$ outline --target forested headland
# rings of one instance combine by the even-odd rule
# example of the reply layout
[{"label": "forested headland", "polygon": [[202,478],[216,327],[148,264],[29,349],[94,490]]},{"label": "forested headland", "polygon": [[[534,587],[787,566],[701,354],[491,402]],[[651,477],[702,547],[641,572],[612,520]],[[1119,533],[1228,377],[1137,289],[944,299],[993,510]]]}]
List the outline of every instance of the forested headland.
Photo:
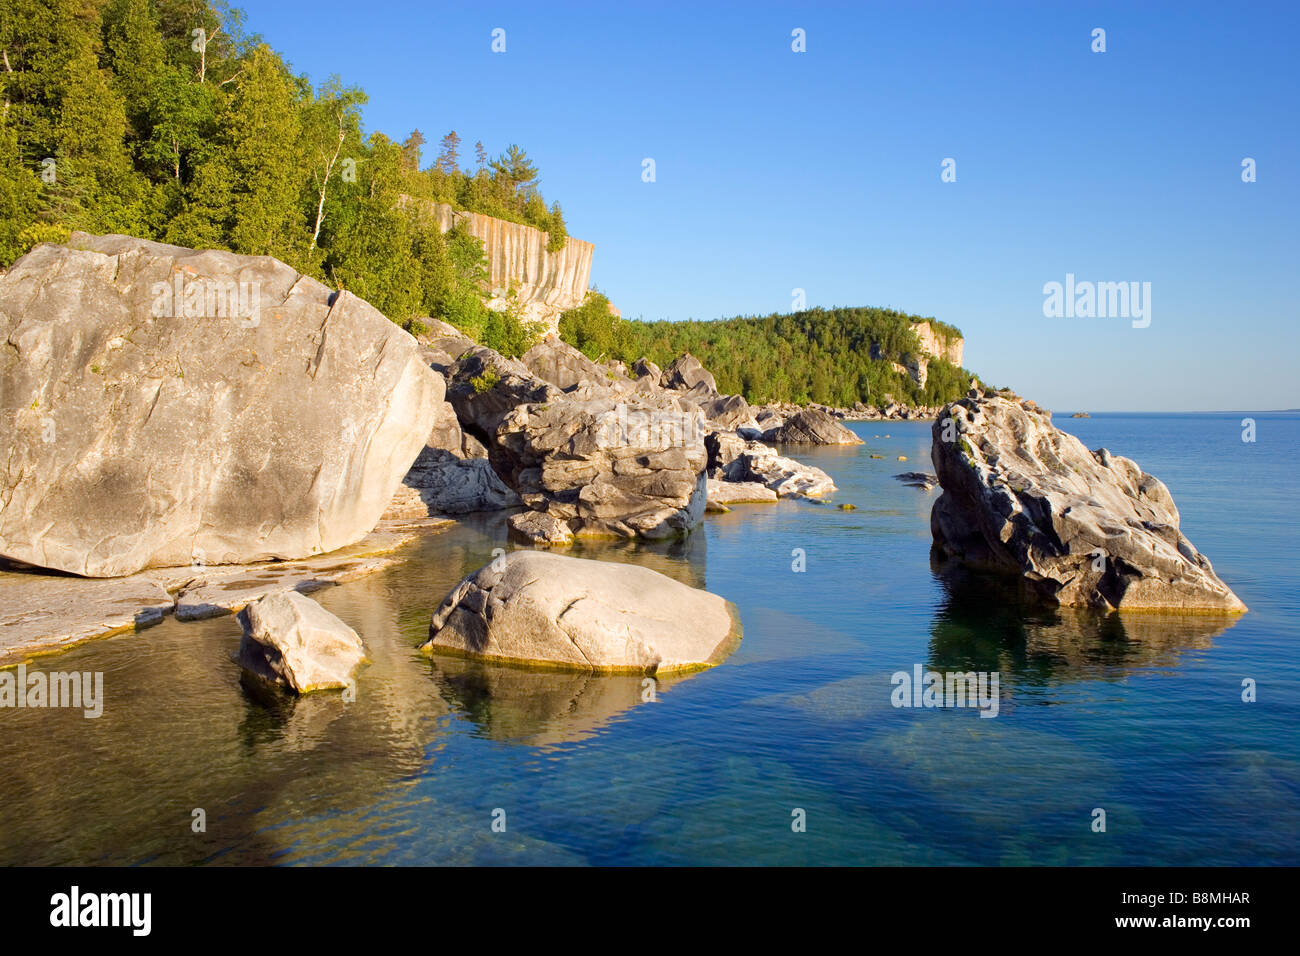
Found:
[{"label": "forested headland", "polygon": [[[563,314],[560,324],[560,336],[595,360],[617,360],[630,363],[643,356],[663,367],[683,352],[691,352],[713,373],[722,392],[744,395],[749,402],[815,402],[838,407],[894,401],[912,405],[936,405],[960,396],[970,387],[971,373],[941,359],[929,358],[926,385],[919,386],[907,372],[895,369],[894,364],[906,366],[921,354],[921,345],[912,325],[924,319],[886,308],[817,308],[793,313],[699,321],[639,321],[622,319],[609,313],[607,298],[592,292],[582,307]],[[940,339],[961,337],[958,328],[926,318]]]}]

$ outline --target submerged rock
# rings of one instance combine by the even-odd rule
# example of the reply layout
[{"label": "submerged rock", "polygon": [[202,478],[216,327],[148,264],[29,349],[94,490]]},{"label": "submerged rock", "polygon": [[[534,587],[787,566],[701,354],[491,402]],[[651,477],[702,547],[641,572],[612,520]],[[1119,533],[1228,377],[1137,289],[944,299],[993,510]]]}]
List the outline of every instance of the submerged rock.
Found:
[{"label": "submerged rock", "polygon": [[580,670],[656,674],[695,669],[719,663],[738,638],[738,625],[729,604],[721,597],[689,587],[650,569],[632,564],[594,561],[537,551],[514,551],[464,579],[446,597],[432,619],[429,639],[422,647],[431,652]]},{"label": "submerged rock", "polygon": [[914,472],[906,472],[893,476],[898,480],[910,487],[915,487],[928,491],[940,484],[937,476],[928,473]]},{"label": "submerged rock", "polygon": [[933,426],[932,456],[943,491],[932,508],[931,527],[937,553],[967,565],[1019,573],[1035,592],[1062,605],[1126,609],[1161,609],[1241,612],[1247,608],[1215,574],[1210,563],[1179,530],[1179,513],[1166,487],[1127,458],[1111,455],[1105,448],[1090,452],[1078,439],[1052,426],[1049,413],[1013,396],[982,396],[956,401],[945,408]]},{"label": "submerged rock", "polygon": [[296,694],[348,686],[356,669],[364,659],[364,646],[356,632],[311,599],[291,590],[267,595],[247,605],[238,615],[243,631],[239,654],[239,663],[253,675],[286,688]]},{"label": "submerged rock", "polygon": [[7,464],[0,482],[0,555],[40,567],[95,577],[121,576],[149,567],[246,563],[332,551],[361,539],[374,527],[434,426],[443,383],[426,364],[414,339],[357,296],[332,290],[271,257],[193,250],[125,237],[74,234],[69,246],[38,245],[0,278],[0,449]]}]

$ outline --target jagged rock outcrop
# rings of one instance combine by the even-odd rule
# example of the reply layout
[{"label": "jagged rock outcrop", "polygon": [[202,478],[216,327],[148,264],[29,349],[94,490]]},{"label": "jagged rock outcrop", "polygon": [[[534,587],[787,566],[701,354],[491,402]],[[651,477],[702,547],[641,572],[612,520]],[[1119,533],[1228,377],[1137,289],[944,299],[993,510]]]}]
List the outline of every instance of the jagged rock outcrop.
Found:
[{"label": "jagged rock outcrop", "polygon": [[662,386],[663,374],[661,368],[643,356],[633,363],[632,371],[635,376],[648,379],[650,384],[657,386]]},{"label": "jagged rock outcrop", "polygon": [[496,429],[506,414],[522,404],[555,402],[563,400],[564,390],[537,377],[520,361],[506,358],[485,346],[474,346],[463,354],[448,370],[446,394],[463,428],[475,436],[490,450],[495,442]]},{"label": "jagged rock outcrop", "polygon": [[1050,413],[1010,395],[976,395],[946,406],[933,426],[932,456],[943,491],[932,508],[931,524],[936,554],[973,566],[1018,573],[1034,592],[1059,604],[1107,609],[1149,609],[1241,612],[1247,609],[1179,530],[1179,513],[1166,487],[1127,458],[1112,455],[1105,449],[1090,451],[1076,438],[1051,426]]},{"label": "jagged rock outcrop", "polygon": [[496,443],[488,450],[495,469],[531,509],[547,513],[567,524],[574,533],[664,539],[689,531],[701,520],[706,500],[703,472],[706,464],[701,413],[683,413],[630,405],[616,396],[542,404],[521,405],[505,416],[496,432]]},{"label": "jagged rock outcrop", "polygon": [[426,651],[487,659],[587,671],[662,674],[698,669],[719,663],[739,639],[739,626],[730,606],[720,597],[688,586],[648,568],[628,563],[592,561],[540,551],[514,551],[465,578],[448,594],[432,618]]},{"label": "jagged rock outcrop", "polygon": [[704,398],[697,403],[709,422],[722,427],[732,429],[755,424],[751,408],[741,395],[717,395]]},{"label": "jagged rock outcrop", "polygon": [[670,364],[662,373],[662,385],[666,388],[686,392],[699,388],[708,393],[717,394],[718,390],[714,376],[704,368],[697,358],[689,353],[685,353]]},{"label": "jagged rock outcrop", "polygon": [[558,380],[576,379],[566,392],[537,376],[522,362],[505,359],[490,349],[472,349],[451,368],[448,395],[463,425],[485,443],[494,470],[531,510],[547,513],[574,534],[661,538],[689,531],[702,517],[706,501],[703,472],[705,465],[703,414],[672,395],[644,396],[634,393],[629,382],[593,382],[566,345],[554,342],[532,357],[535,366]]},{"label": "jagged rock outcrop", "polygon": [[359,540],[373,528],[434,426],[441,395],[439,377],[426,365],[414,340],[364,301],[346,292],[337,293],[272,258],[187,249],[125,237],[75,234],[67,246],[39,245],[0,278],[0,458],[0,557],[86,576],[119,576],[152,566],[243,563],[328,552]]},{"label": "jagged rock outcrop", "polygon": [[828,445],[861,444],[863,440],[824,410],[816,408],[805,408],[785,419],[781,424],[762,433],[762,441],[791,444],[811,444]]},{"label": "jagged rock outcrop", "polygon": [[546,337],[526,352],[520,360],[533,375],[563,390],[569,390],[585,382],[614,388],[616,382],[622,391],[632,391],[632,383],[613,369],[590,359],[579,350],[555,337]]},{"label": "jagged rock outcrop", "polygon": [[268,594],[248,604],[238,615],[243,631],[239,652],[240,665],[255,676],[299,694],[316,690],[346,688],[365,655],[363,643],[355,631],[311,599],[292,591]]},{"label": "jagged rock outcrop", "polygon": [[483,243],[488,271],[489,307],[503,310],[509,303],[519,309],[524,321],[539,322],[547,333],[558,334],[559,314],[582,304],[588,291],[594,248],[592,243],[567,236],[563,247],[554,253],[547,250],[548,236],[543,230],[478,213],[453,210],[449,204],[432,204],[432,212],[440,229],[445,232],[457,224]]}]

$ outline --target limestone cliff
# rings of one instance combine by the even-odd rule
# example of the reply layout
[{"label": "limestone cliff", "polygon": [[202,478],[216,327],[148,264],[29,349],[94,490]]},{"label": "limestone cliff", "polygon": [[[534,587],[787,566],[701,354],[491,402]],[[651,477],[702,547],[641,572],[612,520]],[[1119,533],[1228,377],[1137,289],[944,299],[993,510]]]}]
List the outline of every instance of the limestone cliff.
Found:
[{"label": "limestone cliff", "polygon": [[483,242],[489,275],[490,307],[500,310],[506,307],[510,293],[524,320],[542,323],[548,332],[557,332],[560,313],[581,304],[587,292],[594,249],[593,243],[568,237],[563,248],[553,253],[547,251],[548,234],[537,228],[477,213],[458,210],[442,203],[431,206],[441,231],[447,232],[454,225],[461,225],[472,235]]},{"label": "limestone cliff", "polygon": [[912,323],[912,331],[916,334],[923,352],[908,364],[907,371],[918,385],[924,386],[927,380],[929,360],[941,359],[960,367],[963,359],[964,339],[959,336],[942,336],[927,320]]}]

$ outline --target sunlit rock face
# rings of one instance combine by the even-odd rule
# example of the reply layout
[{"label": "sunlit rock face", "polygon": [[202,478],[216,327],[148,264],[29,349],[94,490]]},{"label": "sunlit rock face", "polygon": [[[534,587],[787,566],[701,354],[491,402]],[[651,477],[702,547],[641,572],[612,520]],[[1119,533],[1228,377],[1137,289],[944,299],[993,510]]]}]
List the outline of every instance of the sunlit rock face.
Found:
[{"label": "sunlit rock face", "polygon": [[1124,609],[1241,612],[1247,608],[1215,574],[1210,563],[1179,530],[1179,513],[1166,486],[1130,460],[1101,449],[1090,452],[1078,439],[1053,427],[1049,412],[1009,394],[988,396],[973,390],[972,397],[945,406],[933,425],[932,459],[943,491],[931,511],[931,527],[937,555],[971,566],[1018,573],[1034,592],[1061,605]]},{"label": "sunlit rock face", "polygon": [[473,212],[454,210],[450,205],[441,203],[431,205],[439,227],[444,232],[458,224],[483,243],[489,275],[490,307],[503,309],[509,301],[520,309],[524,320],[541,323],[547,333],[558,334],[559,314],[582,304],[588,290],[594,249],[592,243],[568,236],[562,248],[555,252],[547,251],[548,234],[537,228]]},{"label": "sunlit rock face", "polygon": [[443,400],[444,382],[425,362],[414,339],[366,302],[346,292],[336,292],[273,258],[183,248],[126,237],[74,234],[68,245],[39,245],[0,278],[0,541],[0,557],[90,577],[121,576],[154,566],[233,564],[303,557],[348,546],[371,531],[431,432]]},{"label": "sunlit rock face", "polygon": [[[533,374],[522,361],[504,358],[490,349],[479,347],[467,351],[449,370],[447,394],[463,426],[483,442],[495,472],[533,511],[544,512],[565,527],[541,528],[535,523],[514,529],[532,539],[538,533],[548,540],[563,539],[568,534],[659,539],[683,535],[700,523],[706,506],[704,416],[694,404],[669,396],[630,394],[631,382],[599,384],[581,378],[566,391]],[[530,353],[537,367],[551,374],[569,371]]]},{"label": "sunlit rock face", "polygon": [[464,579],[448,594],[431,620],[430,637],[423,648],[430,652],[587,671],[656,674],[698,669],[720,662],[738,641],[739,629],[733,610],[723,598],[685,585],[651,569],[630,563],[596,561],[531,550],[515,550]]}]

